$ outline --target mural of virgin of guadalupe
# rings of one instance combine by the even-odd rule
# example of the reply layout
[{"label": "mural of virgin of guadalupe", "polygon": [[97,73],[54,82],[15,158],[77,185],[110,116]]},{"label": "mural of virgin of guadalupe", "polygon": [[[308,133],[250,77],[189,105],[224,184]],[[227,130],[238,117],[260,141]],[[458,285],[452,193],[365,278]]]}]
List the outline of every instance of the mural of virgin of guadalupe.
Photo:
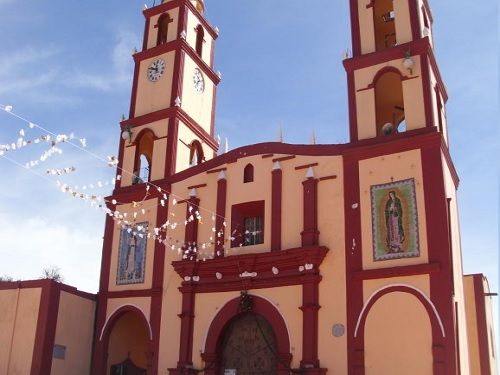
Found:
[{"label": "mural of virgin of guadalupe", "polygon": [[403,226],[403,211],[401,201],[396,195],[396,191],[389,191],[389,198],[386,203],[385,210],[385,217],[387,233],[386,242],[389,253],[395,253],[403,251],[402,247],[405,240],[405,236]]}]

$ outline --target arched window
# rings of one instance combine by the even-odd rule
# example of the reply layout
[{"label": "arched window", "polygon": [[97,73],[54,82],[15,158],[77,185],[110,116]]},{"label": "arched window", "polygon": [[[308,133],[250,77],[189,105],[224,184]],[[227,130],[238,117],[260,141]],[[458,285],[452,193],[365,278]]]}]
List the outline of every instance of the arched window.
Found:
[{"label": "arched window", "polygon": [[199,24],[196,28],[197,37],[196,38],[196,52],[201,58],[202,56],[204,39],[204,30],[202,26],[200,25]]},{"label": "arched window", "polygon": [[377,135],[387,135],[398,132],[398,127],[405,119],[405,114],[403,94],[403,89],[401,79],[401,74],[395,70],[389,70],[378,77],[375,84],[376,117]]},{"label": "arched window", "polygon": [[159,45],[167,43],[168,39],[168,34],[169,24],[173,22],[173,20],[168,13],[167,13],[160,15],[157,26],[158,30],[158,34],[157,45]]},{"label": "arched window", "polygon": [[380,51],[394,46],[397,44],[395,23],[395,15],[393,3],[393,0],[375,0],[373,5],[374,23],[374,27],[376,51]]},{"label": "arched window", "polygon": [[254,182],[254,168],[252,164],[248,164],[244,169],[244,183]]},{"label": "arched window", "polygon": [[154,136],[153,131],[147,130],[140,133],[136,142],[136,155],[134,171],[133,184],[138,184],[150,181],[151,176],[152,160],[153,156]]},{"label": "arched window", "polygon": [[200,142],[195,140],[191,143],[190,150],[190,154],[189,161],[190,161],[189,165],[191,166],[195,166],[202,163],[204,159],[203,149],[200,143]]}]

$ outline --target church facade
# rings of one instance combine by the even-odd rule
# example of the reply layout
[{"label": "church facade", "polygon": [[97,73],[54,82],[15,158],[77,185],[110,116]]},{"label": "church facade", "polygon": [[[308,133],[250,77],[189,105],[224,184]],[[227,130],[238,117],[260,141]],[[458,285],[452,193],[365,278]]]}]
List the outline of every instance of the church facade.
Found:
[{"label": "church facade", "polygon": [[221,154],[214,133],[216,93],[221,77],[214,69],[215,42],[219,33],[205,18],[203,0],[166,0],[146,10],[143,48],[134,55],[135,66],[129,118],[121,122],[117,185],[108,199],[99,291],[95,296],[49,280],[0,283],[0,343],[0,374],[208,374],[216,375],[327,374],[371,375],[392,374],[496,374],[496,366],[489,287],[482,274],[463,276],[456,191],[460,182],[449,153],[445,106],[448,96],[434,54],[431,11],[427,0],[350,0],[353,55],[344,60],[348,84],[350,142],[345,144],[295,145],[278,142],[250,145]]}]

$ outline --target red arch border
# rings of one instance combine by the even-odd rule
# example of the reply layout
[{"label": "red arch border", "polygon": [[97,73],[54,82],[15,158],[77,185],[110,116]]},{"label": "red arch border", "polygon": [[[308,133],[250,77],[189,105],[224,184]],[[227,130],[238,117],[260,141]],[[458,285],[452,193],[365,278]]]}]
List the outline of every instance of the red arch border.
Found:
[{"label": "red arch border", "polygon": [[[286,324],[282,316],[275,306],[266,300],[258,296],[252,295],[253,301],[253,312],[262,316],[270,323],[273,328],[276,337],[279,360],[278,371],[278,375],[289,374],[290,365],[292,357],[290,350],[290,340]],[[212,375],[218,373],[218,368],[212,364],[217,362],[219,340],[222,336],[226,328],[234,318],[240,315],[239,309],[240,303],[240,298],[235,298],[227,303],[216,315],[210,326],[205,343],[205,350],[202,356],[207,365],[206,375]]]},{"label": "red arch border", "polygon": [[435,307],[430,300],[426,298],[424,294],[416,288],[410,286],[398,285],[394,285],[392,286],[388,286],[372,295],[369,300],[367,305],[365,305],[359,317],[355,332],[354,331],[355,337],[364,337],[364,331],[366,320],[371,309],[376,302],[385,295],[396,292],[401,292],[410,294],[416,297],[422,304],[425,308],[428,314],[432,329],[433,340],[436,337],[446,337],[441,318]]},{"label": "red arch border", "polygon": [[[92,366],[92,374],[99,375],[103,375],[107,373],[106,364],[107,366],[107,357],[110,335],[113,327],[120,318],[127,313],[134,313],[138,315],[144,324],[149,333],[148,349],[150,355],[154,352],[153,348],[152,331],[151,326],[144,313],[144,312],[137,307],[132,305],[124,305],[114,311],[106,321],[102,329],[99,337],[96,337],[96,343],[94,346],[94,358]],[[148,374],[152,369],[149,363],[150,361],[148,357]]]}]

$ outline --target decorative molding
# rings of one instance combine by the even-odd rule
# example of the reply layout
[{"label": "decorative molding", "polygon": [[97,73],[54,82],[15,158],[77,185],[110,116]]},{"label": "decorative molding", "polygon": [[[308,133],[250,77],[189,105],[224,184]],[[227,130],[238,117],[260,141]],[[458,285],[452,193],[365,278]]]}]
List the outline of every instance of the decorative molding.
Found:
[{"label": "decorative molding", "polygon": [[[220,257],[202,262],[196,262],[184,260],[171,263],[175,270],[183,281],[180,290],[187,288],[194,288],[195,293],[204,293],[234,291],[277,287],[281,286],[300,285],[315,280],[319,277],[319,267],[328,251],[327,247],[314,246],[262,253]],[[241,279],[241,270],[251,273],[257,272],[257,276],[247,279]],[[300,272],[298,267],[313,263],[313,269]],[[201,278],[196,284],[184,278],[197,275]],[[279,264],[279,274],[274,274],[272,268]],[[217,272],[223,275],[222,280],[216,277]]]}]

